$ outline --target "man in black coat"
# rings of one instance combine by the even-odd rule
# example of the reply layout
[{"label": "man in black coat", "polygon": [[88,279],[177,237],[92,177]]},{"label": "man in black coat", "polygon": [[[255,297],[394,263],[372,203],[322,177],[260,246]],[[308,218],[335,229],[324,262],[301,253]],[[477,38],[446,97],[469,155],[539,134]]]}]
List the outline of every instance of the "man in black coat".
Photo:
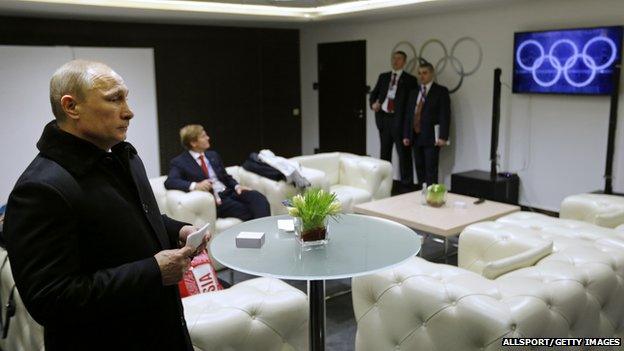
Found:
[{"label": "man in black coat", "polygon": [[270,206],[265,196],[258,192],[247,187],[240,185],[232,176],[227,173],[218,153],[207,149],[211,147],[209,137],[202,126],[193,124],[183,127],[180,131],[181,142],[186,151],[172,159],[168,177],[164,184],[167,189],[173,189],[187,192],[192,191],[202,191],[211,192],[215,198],[217,213],[218,218],[234,217],[245,221],[270,215]]},{"label": "man in black coat", "polygon": [[195,228],[161,215],[141,161],[132,145],[124,141],[133,114],[127,103],[128,90],[121,77],[106,65],[88,61],[77,60],[66,63],[55,72],[50,83],[50,97],[55,120],[46,125],[37,146],[40,152],[18,180],[8,200],[4,235],[16,285],[28,311],[44,328],[44,342],[47,351],[96,350],[193,350],[187,330],[177,285],[190,262],[193,249],[178,247]]},{"label": "man in black coat", "polygon": [[370,95],[369,100],[371,108],[375,113],[375,119],[380,138],[380,158],[392,162],[392,145],[396,145],[397,152],[399,159],[399,166],[402,186],[409,187],[413,184],[413,174],[410,148],[404,145],[402,141],[404,121],[404,113],[409,91],[418,86],[416,78],[403,70],[408,56],[402,51],[396,51],[392,56],[392,71],[380,74],[376,84]]},{"label": "man in black coat", "polygon": [[419,185],[425,183],[430,185],[438,182],[438,161],[440,148],[448,144],[451,114],[450,107],[450,98],[448,89],[434,82],[434,68],[429,62],[422,62],[418,69],[418,74],[421,86],[410,92],[405,111],[403,134],[403,142],[405,146],[412,145],[415,166]]}]

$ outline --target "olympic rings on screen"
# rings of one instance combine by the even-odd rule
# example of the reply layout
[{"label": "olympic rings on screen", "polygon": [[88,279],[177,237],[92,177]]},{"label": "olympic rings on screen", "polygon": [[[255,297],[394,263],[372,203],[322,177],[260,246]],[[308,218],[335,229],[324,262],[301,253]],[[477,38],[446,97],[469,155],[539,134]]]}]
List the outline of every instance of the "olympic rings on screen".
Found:
[{"label": "olympic rings on screen", "polygon": [[[518,47],[515,55],[518,66],[532,74],[534,81],[543,87],[550,87],[560,80],[562,76],[569,85],[579,88],[589,85],[594,79],[597,73],[607,68],[616,60],[617,54],[616,45],[614,41],[607,37],[601,36],[596,36],[586,42],[581,51],[571,39],[561,39],[554,42],[547,53],[542,45],[537,40],[531,39],[522,42]],[[599,64],[597,62],[600,58],[592,57],[588,52],[591,46],[599,42],[603,42],[607,44],[610,50],[609,58],[605,63]],[[571,76],[571,70],[580,60],[587,68],[583,73],[589,73],[588,78],[580,82],[575,80]],[[523,62],[523,52],[525,48],[533,46],[539,51],[539,56],[530,64]],[[567,46],[572,49],[572,53],[568,58],[556,56],[555,49],[562,45]],[[549,80],[543,80],[539,77],[539,73],[549,73],[554,69],[555,73],[554,77]],[[546,62],[552,66],[552,70],[538,69]]]}]

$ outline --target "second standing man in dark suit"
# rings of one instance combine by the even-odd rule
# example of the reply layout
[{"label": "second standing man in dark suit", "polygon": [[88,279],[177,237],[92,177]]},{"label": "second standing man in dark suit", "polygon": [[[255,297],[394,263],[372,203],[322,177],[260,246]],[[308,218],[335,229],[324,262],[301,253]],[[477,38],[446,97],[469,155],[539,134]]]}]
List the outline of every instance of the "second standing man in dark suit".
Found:
[{"label": "second standing man in dark suit", "polygon": [[369,100],[371,108],[375,113],[375,118],[380,137],[380,159],[392,162],[392,145],[396,145],[397,152],[399,159],[399,165],[402,185],[410,188],[413,183],[413,176],[410,147],[404,145],[402,140],[405,106],[409,92],[418,86],[416,78],[403,70],[408,56],[402,51],[396,51],[392,56],[392,71],[380,74],[374,89],[371,91]]},{"label": "second standing man in dark suit", "polygon": [[264,195],[247,187],[239,185],[233,177],[227,173],[217,152],[208,150],[210,146],[210,139],[201,125],[187,125],[180,130],[180,134],[182,145],[189,150],[172,159],[170,172],[164,185],[168,189],[174,189],[187,192],[196,190],[210,192],[214,195],[217,206],[217,218],[235,217],[244,221],[270,215],[270,206]]},{"label": "second standing man in dark suit", "polygon": [[[447,145],[448,141],[450,125],[450,98],[448,89],[434,82],[434,68],[430,63],[426,62],[420,65],[418,69],[418,75],[420,82],[420,88],[412,90],[409,95],[404,117],[403,142],[405,146],[412,145],[415,164],[419,187],[424,183],[431,184],[438,183],[438,160],[440,147]],[[439,125],[439,136],[435,134],[435,125]]]}]

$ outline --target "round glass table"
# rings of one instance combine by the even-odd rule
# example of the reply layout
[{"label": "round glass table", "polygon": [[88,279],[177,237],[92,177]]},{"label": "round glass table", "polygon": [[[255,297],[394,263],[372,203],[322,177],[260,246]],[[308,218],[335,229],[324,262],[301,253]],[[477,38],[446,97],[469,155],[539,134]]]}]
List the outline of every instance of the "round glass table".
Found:
[{"label": "round glass table", "polygon": [[[314,247],[302,247],[293,233],[278,230],[277,221],[281,219],[292,219],[287,215],[266,217],[238,224],[220,233],[211,240],[210,249],[215,259],[225,266],[245,273],[260,276],[294,280],[307,280],[309,287],[308,295],[310,306],[310,350],[324,350],[325,326],[325,280],[348,278],[372,273],[398,265],[417,254],[421,246],[421,239],[409,228],[401,224],[385,219],[360,215],[346,214],[328,222],[329,242],[325,245]],[[265,242],[261,248],[237,248],[235,238],[242,231],[265,232]]]}]

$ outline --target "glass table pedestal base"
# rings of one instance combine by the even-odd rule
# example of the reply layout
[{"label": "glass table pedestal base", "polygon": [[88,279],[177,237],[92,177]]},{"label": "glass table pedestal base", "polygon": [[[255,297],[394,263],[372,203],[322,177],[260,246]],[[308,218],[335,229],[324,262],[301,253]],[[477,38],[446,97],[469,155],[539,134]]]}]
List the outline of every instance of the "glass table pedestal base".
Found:
[{"label": "glass table pedestal base", "polygon": [[309,313],[309,351],[325,351],[325,319],[326,315],[325,310],[325,280],[309,280],[308,285]]}]

